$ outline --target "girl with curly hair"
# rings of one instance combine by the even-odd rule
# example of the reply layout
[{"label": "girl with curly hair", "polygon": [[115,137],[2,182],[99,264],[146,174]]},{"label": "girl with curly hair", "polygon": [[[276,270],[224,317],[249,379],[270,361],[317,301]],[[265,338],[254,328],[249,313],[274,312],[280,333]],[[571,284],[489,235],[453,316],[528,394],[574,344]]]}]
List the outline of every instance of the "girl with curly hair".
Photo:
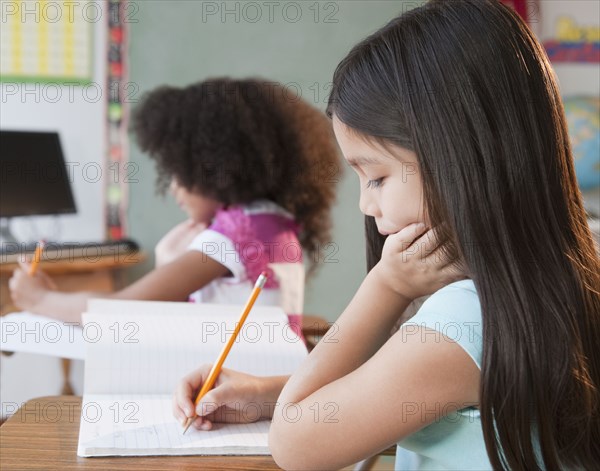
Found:
[{"label": "girl with curly hair", "polygon": [[57,291],[48,277],[40,271],[33,277],[28,277],[25,266],[16,270],[10,282],[11,293],[16,305],[25,310],[77,322],[89,298],[98,296],[122,299],[178,301],[188,300],[217,303],[244,304],[259,273],[265,271],[272,273],[258,303],[275,305],[284,303],[282,292],[295,292],[298,302],[284,306],[289,314],[301,314],[305,257],[311,272],[317,265],[321,250],[330,240],[330,211],[335,195],[335,184],[339,167],[339,156],[330,123],[324,113],[307,103],[281,84],[260,79],[235,80],[228,78],[215,78],[182,88],[163,86],[147,94],[133,113],[132,128],[140,147],[157,162],[159,188],[164,191],[168,185],[180,206],[190,218],[172,230],[158,243],[156,251],[157,265],[153,271],[123,290],[110,294],[84,292],[66,293]]}]

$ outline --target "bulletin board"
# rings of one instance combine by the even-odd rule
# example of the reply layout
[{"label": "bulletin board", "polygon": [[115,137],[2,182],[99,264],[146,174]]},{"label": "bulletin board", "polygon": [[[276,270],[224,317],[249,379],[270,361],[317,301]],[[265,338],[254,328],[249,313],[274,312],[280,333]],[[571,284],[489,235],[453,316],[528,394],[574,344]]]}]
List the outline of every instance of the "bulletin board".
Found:
[{"label": "bulletin board", "polygon": [[79,2],[38,0],[14,0],[2,2],[2,28],[0,28],[0,80],[4,82],[45,82],[79,84],[87,84],[92,81],[93,25],[101,13],[96,2],[85,0]]}]

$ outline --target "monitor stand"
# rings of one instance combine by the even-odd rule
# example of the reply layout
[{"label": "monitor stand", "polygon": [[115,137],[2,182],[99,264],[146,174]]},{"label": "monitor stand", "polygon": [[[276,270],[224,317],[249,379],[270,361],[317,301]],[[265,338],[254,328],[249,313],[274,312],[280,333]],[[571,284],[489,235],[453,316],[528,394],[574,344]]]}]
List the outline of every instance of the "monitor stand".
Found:
[{"label": "monitor stand", "polygon": [[0,218],[0,241],[2,244],[11,243],[18,243],[17,239],[15,238],[10,229],[10,218]]}]

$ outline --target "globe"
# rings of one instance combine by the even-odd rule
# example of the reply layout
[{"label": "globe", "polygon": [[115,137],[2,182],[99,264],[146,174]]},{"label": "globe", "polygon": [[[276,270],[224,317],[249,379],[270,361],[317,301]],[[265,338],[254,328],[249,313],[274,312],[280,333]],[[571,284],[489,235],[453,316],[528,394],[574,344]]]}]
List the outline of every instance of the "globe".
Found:
[{"label": "globe", "polygon": [[564,106],[574,158],[575,169],[580,189],[586,191],[600,186],[600,98],[588,96],[576,96],[564,98]]}]

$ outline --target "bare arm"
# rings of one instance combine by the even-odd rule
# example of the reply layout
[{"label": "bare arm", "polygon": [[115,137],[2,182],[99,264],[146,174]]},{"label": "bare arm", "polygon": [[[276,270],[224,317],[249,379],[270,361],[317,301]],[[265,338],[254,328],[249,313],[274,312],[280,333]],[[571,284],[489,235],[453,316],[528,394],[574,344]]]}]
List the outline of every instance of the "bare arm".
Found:
[{"label": "bare arm", "polygon": [[[403,330],[388,339],[391,328],[413,299],[436,291],[443,286],[464,276],[431,249],[436,246],[435,234],[430,231],[417,240],[418,230],[408,228],[387,239],[381,260],[367,276],[352,301],[337,321],[335,326],[317,346],[284,387],[274,414],[269,440],[272,453],[277,463],[284,468],[320,469],[339,468],[374,454],[424,426],[435,417],[423,420],[421,416],[403,417],[402,410],[408,404],[425,404],[434,409],[436,405],[459,404],[464,407],[477,401],[479,370],[462,348],[451,341],[433,342],[426,335],[423,342],[419,336],[403,337]],[[418,248],[411,255],[405,251],[410,246]],[[453,410],[443,407],[445,414]]]},{"label": "bare arm", "polygon": [[350,304],[322,340],[311,353],[308,359],[293,376],[283,392],[294,391],[295,398],[302,397],[356,369],[375,354],[388,339],[395,324],[413,300],[427,294],[431,294],[447,284],[465,277],[455,266],[450,265],[433,250],[438,245],[435,230],[426,231],[423,227],[412,225],[386,239],[381,260],[366,277]]},{"label": "bare arm", "polygon": [[189,294],[201,288],[214,279],[227,275],[229,270],[220,263],[198,251],[188,251],[171,262],[155,269],[139,280],[127,287],[114,293],[79,292],[67,293],[51,289],[41,272],[30,278],[23,267],[15,271],[9,283],[13,300],[19,308],[32,312],[47,315],[61,320],[73,322],[81,322],[81,313],[85,311],[89,299],[96,297],[123,299],[176,301],[185,301]]},{"label": "bare arm", "polygon": [[[327,384],[306,395],[306,390],[293,381],[300,376],[307,380],[308,365],[303,365],[301,373],[293,375],[278,400],[269,436],[269,445],[273,456],[278,465],[285,469],[339,469],[377,453],[455,410],[478,404],[478,394],[480,373],[475,363],[460,346],[440,335],[421,335],[422,328],[408,335],[402,330],[389,339],[377,353],[357,369]],[[321,377],[319,369],[315,368],[312,372]]]},{"label": "bare arm", "polygon": [[375,274],[371,273],[365,279],[347,308],[313,350],[301,367],[291,378],[284,390],[279,402],[302,399],[321,387],[353,371],[374,355],[389,338],[390,332],[396,321],[412,301],[383,289],[377,281]]}]

